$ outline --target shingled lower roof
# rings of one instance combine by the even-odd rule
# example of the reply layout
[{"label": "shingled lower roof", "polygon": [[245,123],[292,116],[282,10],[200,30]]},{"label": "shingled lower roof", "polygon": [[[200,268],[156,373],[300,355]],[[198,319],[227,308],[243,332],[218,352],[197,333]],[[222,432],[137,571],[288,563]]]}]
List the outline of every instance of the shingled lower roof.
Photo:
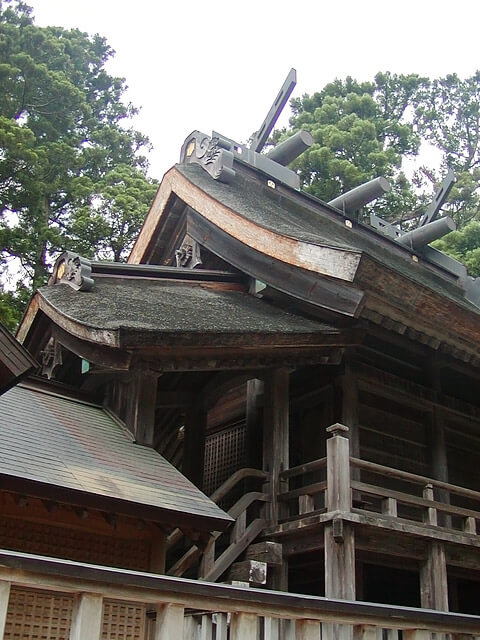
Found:
[{"label": "shingled lower roof", "polygon": [[4,326],[0,324],[0,394],[1,394],[18,382],[22,378],[32,372],[38,365],[28,352],[8,331]]},{"label": "shingled lower roof", "polygon": [[240,290],[224,290],[196,284],[183,284],[162,280],[134,278],[97,277],[92,291],[79,292],[64,284],[58,284],[41,288],[38,292],[40,308],[56,322],[79,337],[117,347],[135,344],[137,337],[145,344],[178,344],[190,342],[197,346],[211,341],[214,334],[226,344],[232,336],[264,336],[264,340],[281,335],[294,337],[309,336],[309,342],[313,344],[325,335],[337,336],[340,332],[333,326],[297,315],[281,309]]},{"label": "shingled lower roof", "polygon": [[0,411],[2,426],[0,441],[0,475],[2,487],[60,501],[169,523],[175,526],[187,525],[200,530],[223,530],[232,519],[154,450],[134,443],[126,430],[99,407],[48,393],[18,386],[0,397]]}]

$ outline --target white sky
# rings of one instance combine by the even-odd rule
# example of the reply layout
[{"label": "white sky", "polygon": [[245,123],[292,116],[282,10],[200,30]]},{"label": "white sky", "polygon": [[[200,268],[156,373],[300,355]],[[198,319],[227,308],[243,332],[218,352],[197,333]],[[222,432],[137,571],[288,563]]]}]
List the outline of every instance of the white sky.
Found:
[{"label": "white sky", "polygon": [[[183,140],[194,128],[209,134],[213,129],[242,143],[259,127],[290,68],[297,69],[297,84],[293,97],[320,90],[327,82],[350,75],[359,80],[371,80],[376,72],[417,73],[436,78],[455,71],[461,76],[472,75],[480,65],[478,55],[480,4],[477,0],[457,0],[453,3],[442,0],[345,0],[336,2],[320,0],[244,0],[233,2],[213,0],[32,0],[26,0],[34,9],[36,24],[76,27],[91,34],[100,33],[117,52],[109,72],[126,78],[129,87],[128,99],[142,110],[134,125],[151,139],[155,149],[150,155],[150,174],[158,179],[177,161]],[[287,123],[289,107],[281,122]]]}]

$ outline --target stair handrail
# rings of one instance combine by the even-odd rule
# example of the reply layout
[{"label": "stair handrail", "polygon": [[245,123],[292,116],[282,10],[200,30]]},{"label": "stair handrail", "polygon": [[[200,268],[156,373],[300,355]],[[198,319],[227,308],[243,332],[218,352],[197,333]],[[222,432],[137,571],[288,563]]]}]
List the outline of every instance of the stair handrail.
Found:
[{"label": "stair handrail", "polygon": [[[221,500],[240,482],[246,479],[261,479],[265,480],[269,477],[268,473],[263,470],[247,467],[236,471],[228,478],[210,495],[210,499],[216,504]],[[176,528],[167,536],[166,543],[166,549],[168,550],[172,548],[184,535],[181,529]]]}]

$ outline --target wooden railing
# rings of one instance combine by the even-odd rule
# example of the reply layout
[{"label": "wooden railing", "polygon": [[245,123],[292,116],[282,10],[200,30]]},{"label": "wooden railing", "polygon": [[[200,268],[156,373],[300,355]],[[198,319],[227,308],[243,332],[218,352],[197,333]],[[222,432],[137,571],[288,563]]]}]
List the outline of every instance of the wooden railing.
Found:
[{"label": "wooden railing", "polygon": [[[327,456],[284,471],[281,475],[282,480],[293,479],[299,486],[279,495],[279,499],[289,504],[291,519],[300,518],[317,513],[339,511],[362,514],[373,513],[405,520],[449,531],[456,534],[477,534],[480,517],[480,492],[423,476],[396,469],[350,456],[346,428],[341,425],[334,425],[328,428],[333,437],[327,441]],[[312,473],[316,473],[317,477],[315,482],[308,481]]]},{"label": "wooden railing", "polygon": [[[227,512],[235,521],[226,533],[216,532],[212,535],[205,549],[196,544],[191,545],[168,569],[167,574],[176,577],[181,577],[201,559],[198,571],[198,577],[207,580],[216,581],[260,533],[265,528],[265,520],[260,517],[248,518],[249,509],[256,503],[264,503],[269,501],[269,495],[261,491],[250,491],[243,494]],[[266,481],[268,477],[267,473],[257,469],[245,468],[237,471],[230,477],[209,497],[217,504],[226,497],[242,483],[248,480]],[[176,529],[167,537],[167,549],[172,549],[183,537],[182,530]],[[224,543],[220,554],[217,554],[219,540]]]},{"label": "wooden railing", "polygon": [[72,614],[66,632],[70,640],[95,640],[116,638],[104,626],[105,602],[138,606],[150,621],[150,626],[141,630],[141,640],[191,640],[200,637],[204,640],[256,640],[308,640],[357,638],[363,640],[377,640],[384,630],[402,630],[404,640],[428,640],[433,632],[465,638],[480,637],[480,617],[418,609],[330,599],[224,585],[91,565],[0,550],[0,638],[8,637],[14,612],[10,594],[21,589],[63,594],[64,600],[72,599]]},{"label": "wooden railing", "polygon": [[[399,470],[356,458],[350,458],[351,467],[368,472],[370,476],[378,478],[378,484],[352,481],[351,486],[353,490],[360,492],[365,499],[366,509],[378,511],[388,515],[399,516],[415,521],[419,521],[434,526],[448,524],[448,528],[468,533],[477,534],[477,523],[480,519],[480,492],[440,481],[427,477]],[[381,486],[387,481],[393,479],[411,487],[411,493],[389,489]],[[473,504],[478,504],[478,510],[459,506],[451,503],[462,499],[466,499]],[[440,520],[439,515],[447,516]]]},{"label": "wooden railing", "polygon": [[[325,477],[325,479],[309,483],[303,486],[282,493],[279,497],[281,501],[292,505],[292,512],[301,515],[324,509],[325,505],[324,495],[327,487],[326,478],[327,458],[325,457],[298,466],[287,469],[280,474],[280,479],[285,480],[298,479],[308,475],[319,473]],[[292,504],[295,500],[298,506],[295,508]]]}]

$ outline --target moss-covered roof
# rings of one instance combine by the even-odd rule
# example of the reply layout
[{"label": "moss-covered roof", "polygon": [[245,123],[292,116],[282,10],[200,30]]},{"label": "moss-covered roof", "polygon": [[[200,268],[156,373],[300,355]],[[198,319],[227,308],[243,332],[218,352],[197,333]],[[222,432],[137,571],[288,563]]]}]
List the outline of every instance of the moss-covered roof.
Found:
[{"label": "moss-covered roof", "polygon": [[142,331],[173,337],[181,332],[206,336],[210,334],[338,334],[338,328],[285,311],[241,290],[225,290],[208,286],[139,278],[97,277],[92,290],[87,292],[76,291],[66,284],[57,284],[40,288],[39,293],[53,309],[67,319],[89,328],[127,333]]},{"label": "moss-covered roof", "polygon": [[288,188],[274,189],[267,186],[267,181],[250,171],[238,171],[232,183],[228,185],[212,179],[206,171],[194,164],[177,165],[176,169],[192,183],[217,201],[248,220],[270,231],[307,243],[349,251],[361,252],[386,268],[439,294],[476,313],[480,313],[480,309],[466,299],[463,288],[455,276],[419,257],[418,261],[412,259],[412,253],[403,246],[371,228],[353,221],[351,226],[346,226],[344,217],[326,204],[308,195]]}]

